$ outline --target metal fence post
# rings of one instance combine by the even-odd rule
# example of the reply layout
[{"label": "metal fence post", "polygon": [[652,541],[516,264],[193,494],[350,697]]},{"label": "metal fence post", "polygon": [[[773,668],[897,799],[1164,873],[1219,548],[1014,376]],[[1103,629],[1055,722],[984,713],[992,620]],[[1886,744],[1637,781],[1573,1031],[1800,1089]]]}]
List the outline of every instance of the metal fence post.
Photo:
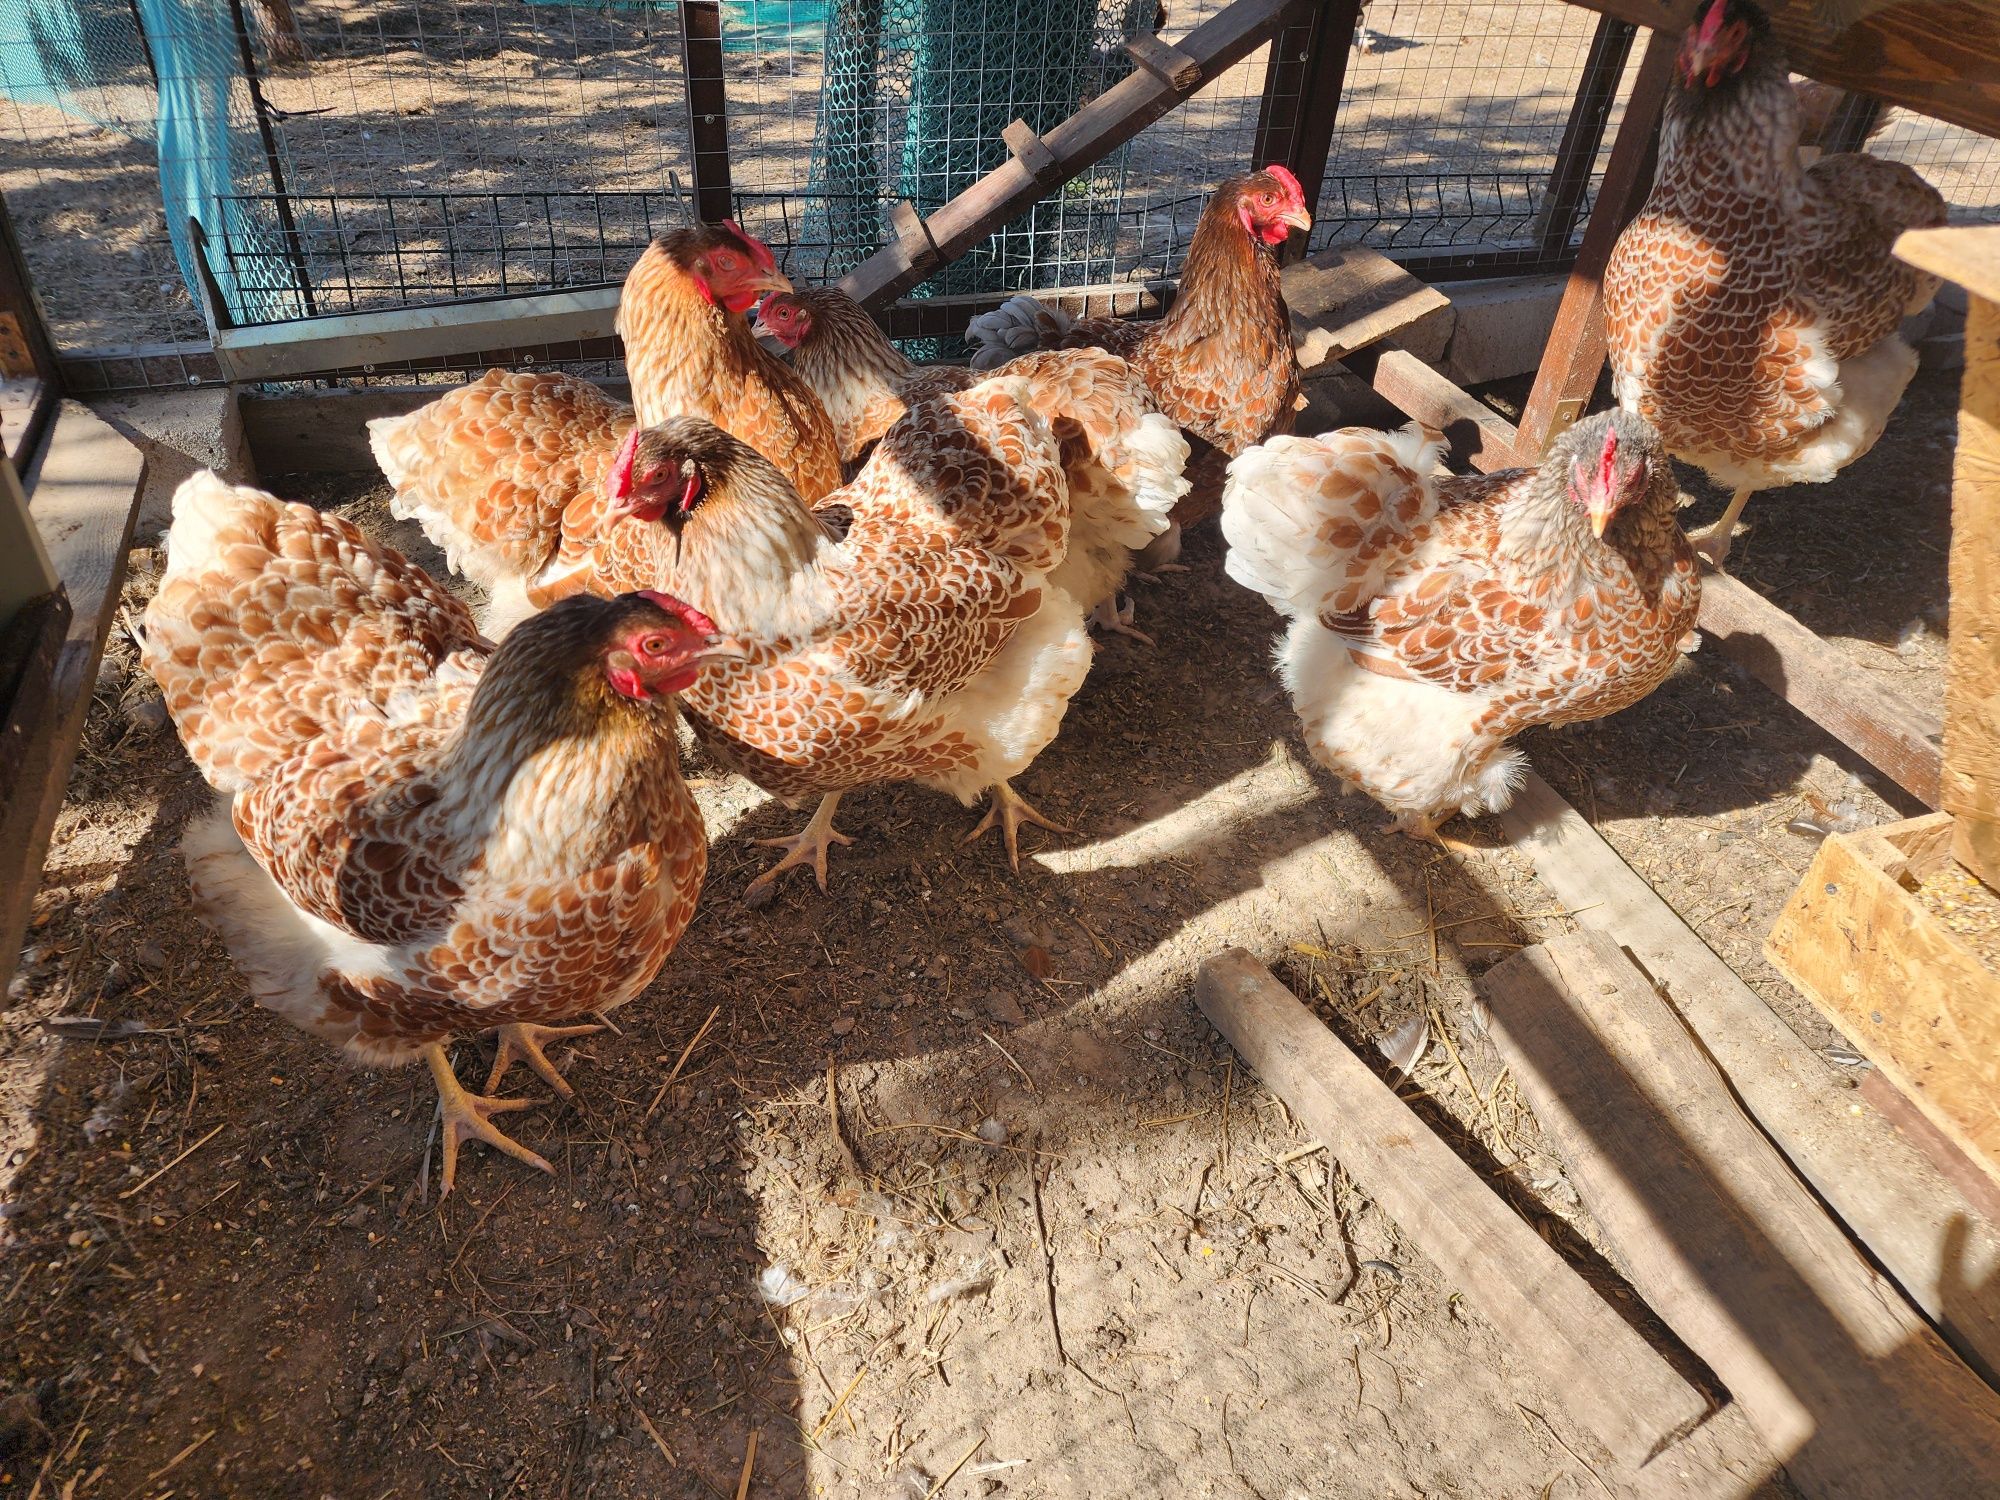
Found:
[{"label": "metal fence post", "polygon": [[719,0],[681,0],[680,9],[690,149],[696,211],[702,222],[718,223],[734,217],[728,138],[726,96],[722,57],[722,18]]},{"label": "metal fence post", "polygon": [[[1251,164],[1259,167],[1275,162],[1286,166],[1299,179],[1307,204],[1317,216],[1350,50],[1364,0],[1333,0],[1315,8],[1304,22],[1286,27],[1271,43]],[[1304,252],[1307,234],[1295,230],[1282,259],[1295,262]]]}]

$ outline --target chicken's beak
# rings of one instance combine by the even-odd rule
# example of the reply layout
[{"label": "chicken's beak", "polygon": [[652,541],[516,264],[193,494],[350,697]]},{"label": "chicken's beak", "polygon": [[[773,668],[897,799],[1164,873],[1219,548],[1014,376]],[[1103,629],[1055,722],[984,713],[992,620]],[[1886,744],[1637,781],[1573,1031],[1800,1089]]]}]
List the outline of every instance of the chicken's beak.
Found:
[{"label": "chicken's beak", "polygon": [[1291,229],[1302,231],[1310,231],[1313,223],[1312,214],[1302,205],[1286,210],[1277,220]]},{"label": "chicken's beak", "polygon": [[692,665],[702,665],[722,661],[739,661],[748,659],[751,654],[750,644],[738,638],[717,634],[708,638],[703,647],[692,659]]},{"label": "chicken's beak", "polygon": [[794,285],[781,270],[774,266],[767,269],[758,269],[742,282],[743,290],[754,290],[761,293],[790,292],[796,291]]},{"label": "chicken's beak", "polygon": [[1608,496],[1602,496],[1592,501],[1588,509],[1588,518],[1594,538],[1601,539],[1614,512],[1614,508]]}]

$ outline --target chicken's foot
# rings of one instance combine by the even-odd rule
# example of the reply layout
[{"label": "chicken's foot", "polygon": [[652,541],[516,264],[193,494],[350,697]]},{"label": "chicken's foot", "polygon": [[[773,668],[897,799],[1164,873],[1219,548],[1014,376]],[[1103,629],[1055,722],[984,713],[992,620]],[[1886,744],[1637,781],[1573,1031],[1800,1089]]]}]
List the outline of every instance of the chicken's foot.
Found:
[{"label": "chicken's foot", "polygon": [[514,1060],[524,1061],[565,1099],[571,1098],[575,1091],[543,1051],[543,1043],[594,1034],[604,1029],[600,1025],[549,1026],[527,1023],[513,1023],[498,1027],[495,1058],[483,1092],[491,1095]]},{"label": "chicken's foot", "polygon": [[1722,572],[1733,541],[1737,522],[1747,502],[1756,491],[1747,487],[1736,491],[1721,518],[1711,527],[1691,539],[1693,550],[1717,572]]},{"label": "chicken's foot", "polygon": [[503,1099],[471,1094],[458,1082],[443,1044],[433,1044],[423,1049],[437,1088],[443,1124],[443,1159],[441,1197],[453,1191],[458,1146],[467,1138],[478,1139],[530,1165],[553,1174],[550,1162],[504,1134],[489,1122],[490,1115],[531,1108],[537,1101],[530,1099]]},{"label": "chicken's foot", "polygon": [[746,897],[772,882],[784,871],[796,865],[810,864],[820,891],[827,891],[827,853],[833,845],[847,846],[853,842],[852,838],[839,832],[833,824],[834,813],[842,793],[825,794],[808,824],[795,836],[754,840],[755,845],[787,850],[782,859],[750,883],[745,892]]},{"label": "chicken's foot", "polygon": [[1110,632],[1131,637],[1151,648],[1157,644],[1152,637],[1132,625],[1134,607],[1131,601],[1123,596],[1115,595],[1099,602],[1087,623]]},{"label": "chicken's foot", "polygon": [[1398,816],[1385,825],[1382,831],[1402,834],[1418,842],[1435,846],[1449,854],[1461,857],[1477,852],[1474,846],[1446,837],[1440,832],[1440,826],[1453,815],[1448,813],[1425,815],[1407,813]]},{"label": "chicken's foot", "polygon": [[1011,788],[1007,781],[1001,779],[990,788],[990,807],[984,818],[960,843],[968,843],[997,826],[1001,828],[1010,867],[1018,875],[1018,828],[1024,821],[1060,834],[1074,834],[1076,830],[1053,821],[1041,814]]}]

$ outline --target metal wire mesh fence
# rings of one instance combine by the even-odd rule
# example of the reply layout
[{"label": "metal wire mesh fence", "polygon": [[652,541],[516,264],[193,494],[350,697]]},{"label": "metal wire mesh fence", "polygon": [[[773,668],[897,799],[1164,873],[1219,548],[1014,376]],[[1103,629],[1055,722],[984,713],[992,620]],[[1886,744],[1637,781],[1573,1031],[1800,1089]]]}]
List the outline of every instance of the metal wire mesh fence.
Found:
[{"label": "metal wire mesh fence", "polygon": [[[61,346],[99,359],[103,384],[203,378],[202,321],[180,273],[154,155],[159,107],[139,7],[173,5],[229,68],[227,115],[236,152],[210,257],[222,279],[271,294],[240,309],[246,319],[345,312],[615,282],[653,233],[691,217],[694,187],[679,4],[636,0],[305,0],[143,0],[17,0],[0,31],[0,179]],[[1005,157],[999,130],[1017,115],[1044,132],[1130,70],[1119,42],[1141,29],[1178,41],[1229,2],[1129,0],[722,0],[722,64],[732,198],[738,217],[806,279],[833,277],[885,242],[887,208],[905,197],[928,211]],[[1350,49],[1312,244],[1373,244],[1433,278],[1558,267],[1572,251],[1636,71],[1638,48],[1611,46],[1596,15],[1556,0],[1519,4],[1370,0]],[[1151,284],[1176,275],[1206,195],[1220,178],[1251,165],[1273,77],[1269,47],[1261,48],[916,296]],[[1980,136],[1890,110],[1869,145],[1932,176],[1962,219],[2000,219],[2000,147]],[[85,57],[52,80],[48,58]]]}]

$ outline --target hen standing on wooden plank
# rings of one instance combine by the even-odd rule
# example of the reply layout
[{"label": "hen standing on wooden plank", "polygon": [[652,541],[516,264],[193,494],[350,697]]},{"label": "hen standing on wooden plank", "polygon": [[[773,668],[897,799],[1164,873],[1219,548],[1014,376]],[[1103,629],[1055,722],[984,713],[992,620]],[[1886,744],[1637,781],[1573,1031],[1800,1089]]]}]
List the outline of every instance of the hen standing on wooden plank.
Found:
[{"label": "hen standing on wooden plank", "polygon": [[662,595],[571,599],[526,623],[496,651],[480,638],[466,609],[411,563],[346,522],[201,473],[176,491],[165,578],[146,612],[144,656],[195,764],[223,797],[213,816],[190,831],[184,848],[200,908],[226,941],[260,1003],[370,1064],[393,1065],[424,1055],[438,1086],[445,1120],[443,1188],[451,1190],[459,1141],[473,1136],[546,1171],[549,1164],[496,1129],[488,1117],[529,1103],[468,1094],[456,1081],[443,1045],[453,1037],[500,1029],[488,1095],[518,1056],[567,1097],[572,1090],[542,1052],[542,1042],[597,1029],[546,1024],[621,1005],[650,983],[692,917],[707,858],[703,825],[677,766],[676,700],[707,662],[741,652],[693,608]]},{"label": "hen standing on wooden plank", "polygon": [[1077,320],[1028,296],[1019,296],[968,323],[967,339],[977,347],[973,367],[992,368],[1036,348],[1102,347],[1127,358],[1139,372],[1159,409],[1177,422],[1195,447],[1187,475],[1192,488],[1173,519],[1184,527],[1216,513],[1228,461],[1264,439],[1292,431],[1300,389],[1300,376],[1275,253],[1293,229],[1309,229],[1312,221],[1300,183],[1285,167],[1275,165],[1223,183],[1203,211],[1192,239],[1173,306],[1161,320],[1140,322],[1104,317]]},{"label": "hen standing on wooden plank", "polygon": [[1673,454],[1736,490],[1728,511],[1696,546],[1718,568],[1727,556],[1735,523],[1751,493],[1795,483],[1824,481],[1872,448],[1918,366],[1916,354],[1897,333],[1899,322],[1928,303],[1939,282],[1892,257],[1892,245],[1901,230],[1944,223],[1942,197],[1909,168],[1863,154],[1839,154],[1799,167],[1800,104],[1763,13],[1745,0],[1712,0],[1680,44],[1676,82],[1666,101],[1657,180],[1647,202],[1614,246],[1603,285],[1613,387],[1621,405],[1650,419]]},{"label": "hen standing on wooden plank", "polygon": [[[914,404],[970,388],[991,376],[962,365],[917,366],[902,355],[861,305],[839,288],[824,287],[774,294],[760,306],[756,327],[790,349],[795,370],[813,388],[833,421],[845,464],[856,471],[882,436]],[[1091,624],[1153,645],[1152,638],[1130,624],[1129,605],[1121,612],[1118,592],[1132,568],[1132,551],[1094,531],[1085,535],[1085,545],[1103,549],[1099,564],[1106,592],[1094,598]],[[1134,374],[1127,387],[1138,411],[1152,410],[1150,394]],[[1048,363],[1032,353],[1007,366],[1008,373],[1032,374]],[[1161,546],[1165,533],[1145,549]]]},{"label": "hen standing on wooden plank", "polygon": [[1699,584],[1693,552],[1675,522],[1677,490],[1666,451],[1644,420],[1615,411],[1579,422],[1558,440],[1541,467],[1467,478],[1433,476],[1443,440],[1414,425],[1394,434],[1346,429],[1317,438],[1283,437],[1254,449],[1231,464],[1222,518],[1229,574],[1294,621],[1276,656],[1315,758],[1397,814],[1394,828],[1424,838],[1453,813],[1498,811],[1510,803],[1524,764],[1506,740],[1525,727],[1600,718],[1640,700],[1670,672],[1698,610]]}]

